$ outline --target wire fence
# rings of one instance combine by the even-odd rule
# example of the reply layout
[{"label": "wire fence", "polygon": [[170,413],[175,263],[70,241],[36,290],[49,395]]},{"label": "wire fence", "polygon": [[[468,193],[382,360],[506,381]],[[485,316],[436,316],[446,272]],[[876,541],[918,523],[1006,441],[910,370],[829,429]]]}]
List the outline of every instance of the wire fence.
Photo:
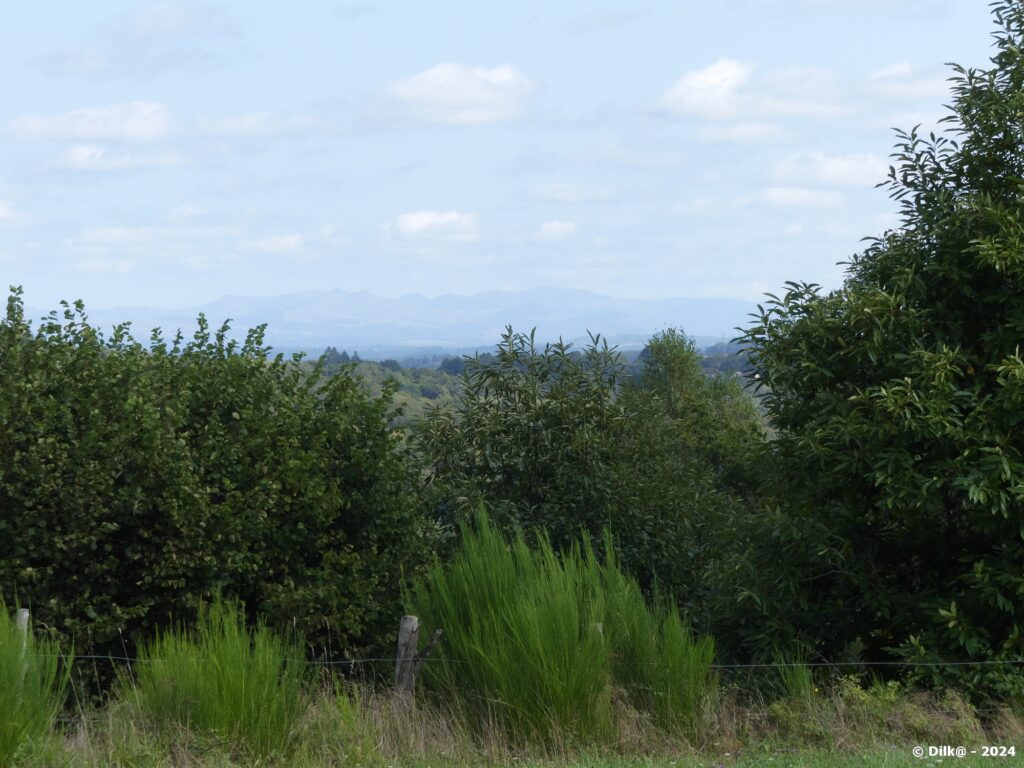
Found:
[{"label": "wire fence", "polygon": [[[955,667],[1012,666],[1024,665],[1024,659],[1007,659],[1001,660],[921,661],[860,661],[838,662],[823,661],[732,663],[710,664],[710,670],[726,670],[789,669],[797,667],[818,668],[876,668]],[[281,660],[288,663],[303,663],[315,666],[338,666],[377,663],[396,663],[400,660],[396,657],[372,657],[357,659],[305,659],[285,658]],[[162,659],[111,655],[70,655],[58,654],[57,657],[72,661],[104,661],[126,663],[143,663],[158,662]],[[424,657],[423,662],[440,662],[460,664],[473,664],[470,660],[449,658],[442,655]]]}]

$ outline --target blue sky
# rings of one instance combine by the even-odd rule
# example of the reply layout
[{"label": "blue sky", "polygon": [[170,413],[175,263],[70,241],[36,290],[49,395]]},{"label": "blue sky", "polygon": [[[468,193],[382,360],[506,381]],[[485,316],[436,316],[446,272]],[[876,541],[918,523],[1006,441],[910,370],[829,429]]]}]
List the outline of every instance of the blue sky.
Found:
[{"label": "blue sky", "polygon": [[373,2],[70,2],[0,0],[0,73],[0,281],[24,286],[29,304],[49,308],[62,298],[84,298],[89,306],[194,306],[227,294],[268,295],[332,287],[391,296],[566,285],[635,299],[681,296],[756,299],[791,279],[839,285],[843,260],[862,247],[859,240],[895,224],[895,205],[874,184],[884,177],[894,126],[933,125],[948,100],[945,61],[983,67],[989,59],[992,27],[985,0],[736,0],[728,2]]}]

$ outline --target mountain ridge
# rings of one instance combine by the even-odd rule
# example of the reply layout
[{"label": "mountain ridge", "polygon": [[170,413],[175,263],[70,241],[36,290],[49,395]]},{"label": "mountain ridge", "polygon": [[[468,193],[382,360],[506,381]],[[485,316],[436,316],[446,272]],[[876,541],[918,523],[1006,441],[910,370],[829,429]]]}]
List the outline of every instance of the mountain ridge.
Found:
[{"label": "mountain ridge", "polygon": [[330,346],[351,349],[387,348],[400,350],[474,348],[493,345],[507,326],[524,331],[535,328],[538,342],[586,340],[588,332],[599,333],[611,343],[635,344],[666,327],[678,327],[699,342],[711,343],[732,337],[757,304],[735,299],[674,297],[659,299],[615,298],[583,289],[537,288],[515,291],[488,291],[471,294],[444,294],[433,298],[414,293],[389,299],[364,290],[324,289],[270,296],[227,295],[205,304],[177,309],[125,306],[86,310],[92,323],[105,329],[129,320],[137,337],[158,327],[171,336],[178,329],[190,337],[201,312],[215,329],[230,317],[233,337],[242,337],[250,327],[267,324],[266,341],[273,346],[315,350]]}]

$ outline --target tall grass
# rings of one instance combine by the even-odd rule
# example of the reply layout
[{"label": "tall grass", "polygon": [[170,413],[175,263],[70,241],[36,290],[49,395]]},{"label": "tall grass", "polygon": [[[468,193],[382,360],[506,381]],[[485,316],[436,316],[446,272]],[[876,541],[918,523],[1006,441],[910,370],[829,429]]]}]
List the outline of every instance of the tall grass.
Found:
[{"label": "tall grass", "polygon": [[776,659],[779,678],[779,686],[781,694],[785,697],[792,700],[809,702],[813,700],[816,690],[813,671],[807,660],[807,653],[802,649],[797,649],[792,658],[787,659],[777,654]]},{"label": "tall grass", "polygon": [[127,696],[135,701],[145,716],[160,728],[175,727],[197,729],[228,742],[234,750],[258,757],[287,754],[307,705],[303,652],[299,642],[274,633],[261,623],[253,629],[247,627],[236,603],[217,601],[201,608],[195,629],[160,633],[154,641],[143,646],[133,680],[123,680]]},{"label": "tall grass", "polygon": [[544,539],[532,550],[519,535],[510,544],[481,513],[474,527],[463,527],[461,549],[449,564],[436,563],[427,575],[413,584],[406,601],[428,629],[443,628],[446,636],[436,660],[426,666],[425,678],[432,687],[460,704],[468,716],[484,722],[500,721],[517,738],[606,740],[612,736],[612,687],[626,687],[635,701],[666,726],[692,729],[713,683],[709,668],[714,647],[710,640],[695,640],[675,610],[650,608],[635,582],[620,571],[609,539],[607,560],[599,563],[588,541],[558,555]]},{"label": "tall grass", "polygon": [[30,632],[24,636],[12,619],[5,604],[0,601],[0,765],[9,765],[19,751],[47,737],[56,715],[62,706],[66,695],[70,666],[60,664],[58,645],[54,642],[37,639]]},{"label": "tall grass", "polygon": [[602,572],[607,606],[606,632],[613,649],[612,665],[614,680],[625,688],[634,706],[650,713],[662,728],[694,736],[716,681],[710,670],[714,655],[714,643],[710,637],[696,638],[682,620],[675,606],[658,597],[648,606],[636,581],[624,574],[616,560],[611,538],[606,536],[605,546],[606,558]]},{"label": "tall grass", "polygon": [[426,666],[426,676],[440,689],[456,695],[470,717],[481,721],[494,719],[504,724],[517,739],[538,736],[549,739],[565,733],[592,738],[605,736],[610,730],[608,647],[597,627],[603,616],[603,606],[596,604],[595,566],[575,551],[560,559],[544,540],[535,551],[520,537],[510,546],[481,515],[475,531],[464,529],[464,543],[458,555],[447,566],[436,562],[426,578],[414,585],[410,598],[416,612],[428,627],[442,627],[446,634],[438,662]]}]

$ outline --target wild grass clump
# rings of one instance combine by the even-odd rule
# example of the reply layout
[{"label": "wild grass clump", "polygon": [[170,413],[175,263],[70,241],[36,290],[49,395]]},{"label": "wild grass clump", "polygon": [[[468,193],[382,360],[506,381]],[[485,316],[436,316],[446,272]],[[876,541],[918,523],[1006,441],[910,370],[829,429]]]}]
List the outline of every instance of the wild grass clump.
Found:
[{"label": "wild grass clump", "polygon": [[510,546],[482,515],[475,530],[463,529],[463,547],[449,564],[436,563],[425,578],[413,585],[411,600],[415,612],[427,626],[444,628],[444,649],[426,669],[426,678],[438,689],[457,698],[471,719],[496,719],[521,740],[536,735],[550,740],[562,731],[590,739],[606,737],[610,729],[609,648],[598,627],[603,617],[596,565],[577,549],[560,558],[545,540],[532,550],[520,536]]},{"label": "wild grass clump", "polygon": [[284,755],[291,748],[308,702],[304,684],[306,669],[300,643],[275,633],[261,623],[253,629],[247,627],[237,603],[217,601],[200,609],[195,629],[164,632],[142,647],[134,681],[125,681],[128,697],[136,703],[147,720],[161,729],[195,729],[229,743],[232,750],[255,756]]},{"label": "wild grass clump", "polygon": [[445,633],[442,650],[425,669],[426,682],[449,701],[457,703],[471,722],[501,723],[517,742],[536,737],[548,742],[607,742],[614,738],[612,689],[626,688],[632,701],[669,729],[692,730],[713,683],[709,667],[714,650],[710,639],[695,640],[675,610],[648,606],[637,584],[621,572],[609,539],[607,560],[599,562],[587,540],[558,555],[543,536],[533,549],[519,535],[510,543],[480,514],[474,527],[463,526],[461,548],[449,564],[437,564],[410,588],[409,607],[429,629],[441,627]]},{"label": "wild grass clump", "polygon": [[612,647],[612,673],[617,683],[626,689],[634,706],[651,714],[660,727],[690,736],[695,735],[715,682],[710,670],[714,655],[714,643],[710,637],[696,638],[680,616],[676,607],[656,597],[653,606],[648,606],[636,581],[624,573],[619,566],[610,537],[606,537],[605,546],[606,555],[602,575],[606,607],[605,632]]},{"label": "wild grass clump", "polygon": [[0,765],[8,765],[20,751],[45,740],[49,736],[52,724],[65,699],[69,677],[69,666],[61,663],[57,643],[35,638],[31,631],[23,634],[11,617],[5,604],[0,601]]}]

